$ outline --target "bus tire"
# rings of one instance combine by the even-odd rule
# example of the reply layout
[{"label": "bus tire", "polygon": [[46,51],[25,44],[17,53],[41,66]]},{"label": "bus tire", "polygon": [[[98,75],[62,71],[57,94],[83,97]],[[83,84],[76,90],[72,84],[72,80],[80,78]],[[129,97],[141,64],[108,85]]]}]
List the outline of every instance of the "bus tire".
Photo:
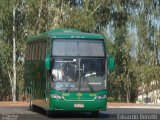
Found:
[{"label": "bus tire", "polygon": [[32,110],[32,103],[30,101],[29,105],[29,109]]},{"label": "bus tire", "polygon": [[31,109],[33,112],[37,111],[37,107],[36,106],[32,104],[31,107]]},{"label": "bus tire", "polygon": [[50,118],[51,117],[52,117],[51,111],[50,110],[46,110],[46,116]]},{"label": "bus tire", "polygon": [[99,111],[92,111],[91,113],[93,117],[98,117],[99,115]]}]

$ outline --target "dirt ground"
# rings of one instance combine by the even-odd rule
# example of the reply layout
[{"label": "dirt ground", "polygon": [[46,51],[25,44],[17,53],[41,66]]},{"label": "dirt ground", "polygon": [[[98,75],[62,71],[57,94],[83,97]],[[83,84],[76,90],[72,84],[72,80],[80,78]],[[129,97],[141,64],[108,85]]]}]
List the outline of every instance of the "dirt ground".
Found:
[{"label": "dirt ground", "polygon": [[[137,104],[135,103],[120,103],[108,102],[107,105],[110,106],[136,106]],[[142,104],[138,104],[139,105],[144,105]]]},{"label": "dirt ground", "polygon": [[0,102],[0,106],[29,106],[29,102],[18,101],[14,102],[10,101],[6,101],[4,102]]}]

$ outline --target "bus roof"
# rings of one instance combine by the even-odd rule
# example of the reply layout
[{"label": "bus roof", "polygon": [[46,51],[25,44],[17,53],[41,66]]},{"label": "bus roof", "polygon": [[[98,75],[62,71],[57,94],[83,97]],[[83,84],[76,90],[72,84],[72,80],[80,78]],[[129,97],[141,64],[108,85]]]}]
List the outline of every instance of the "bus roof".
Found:
[{"label": "bus roof", "polygon": [[89,33],[82,32],[76,29],[52,29],[52,30],[42,33],[36,36],[29,37],[27,41],[29,42],[39,40],[41,39],[44,40],[44,38],[49,38],[47,37],[52,38],[77,38],[75,39],[79,38],[83,38],[94,39],[103,39],[103,36],[99,34]]}]

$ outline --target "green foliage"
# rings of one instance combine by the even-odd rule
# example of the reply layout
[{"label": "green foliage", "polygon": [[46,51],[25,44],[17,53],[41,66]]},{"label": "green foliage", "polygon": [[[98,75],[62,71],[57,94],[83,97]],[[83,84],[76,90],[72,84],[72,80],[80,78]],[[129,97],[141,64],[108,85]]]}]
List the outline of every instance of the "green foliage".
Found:
[{"label": "green foliage", "polygon": [[95,19],[94,21],[93,17],[90,16],[91,12],[90,12],[83,10],[75,8],[71,11],[70,10],[69,16],[61,25],[62,28],[74,28],[79,29],[86,32],[93,32],[95,30],[96,24]]},{"label": "green foliage", "polygon": [[12,61],[10,57],[11,55],[11,50],[12,52],[10,44],[8,44],[2,41],[0,41],[0,100],[10,100],[9,97],[11,93],[11,84],[10,79],[8,75],[9,72],[10,74],[12,67],[11,69],[11,65],[7,63],[13,62]]},{"label": "green foliage", "polygon": [[108,102],[114,102],[114,98],[113,97],[109,97],[107,98]]}]

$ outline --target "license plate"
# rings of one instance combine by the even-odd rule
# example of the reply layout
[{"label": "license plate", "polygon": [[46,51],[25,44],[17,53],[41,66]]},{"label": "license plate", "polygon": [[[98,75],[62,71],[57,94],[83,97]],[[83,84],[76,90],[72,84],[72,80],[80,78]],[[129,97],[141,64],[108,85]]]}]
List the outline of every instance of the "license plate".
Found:
[{"label": "license plate", "polygon": [[74,107],[77,108],[84,108],[84,104],[74,104]]}]

